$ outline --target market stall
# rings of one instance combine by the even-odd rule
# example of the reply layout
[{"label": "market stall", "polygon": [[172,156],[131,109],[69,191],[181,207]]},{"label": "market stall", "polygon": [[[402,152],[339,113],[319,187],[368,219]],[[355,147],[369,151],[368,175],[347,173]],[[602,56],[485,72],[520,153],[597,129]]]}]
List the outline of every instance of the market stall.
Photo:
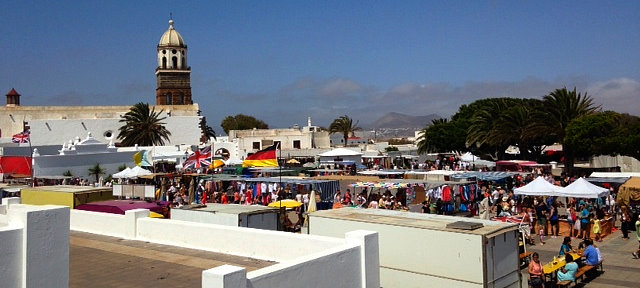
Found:
[{"label": "market stall", "polygon": [[550,183],[541,176],[538,177],[526,185],[521,187],[515,188],[513,193],[517,195],[540,196],[559,196],[563,189],[562,187],[554,185]]},{"label": "market stall", "polygon": [[[566,187],[564,187],[560,195],[565,197],[580,198],[596,198],[605,197],[609,195],[609,189],[598,186],[593,184],[589,182],[584,178],[580,178],[575,181]],[[611,234],[611,231],[614,226],[614,218],[608,215],[602,219],[600,224],[602,232],[601,237]],[[560,223],[561,229],[566,228],[568,232],[569,226],[568,222],[562,221]]]},{"label": "market stall", "polygon": [[619,187],[617,198],[617,206],[626,206],[628,207],[635,203],[640,205],[640,177],[632,177],[623,184],[623,185]]}]

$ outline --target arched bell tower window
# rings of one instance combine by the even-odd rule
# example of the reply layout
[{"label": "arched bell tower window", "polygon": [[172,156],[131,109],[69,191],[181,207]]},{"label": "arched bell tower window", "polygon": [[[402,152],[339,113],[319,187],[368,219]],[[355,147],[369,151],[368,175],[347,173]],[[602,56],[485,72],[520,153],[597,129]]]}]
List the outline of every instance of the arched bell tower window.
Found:
[{"label": "arched bell tower window", "polygon": [[185,62],[185,57],[182,57],[182,63],[181,61],[182,67],[180,68],[185,69],[186,67],[185,66],[186,60]]},{"label": "arched bell tower window", "polygon": [[166,102],[167,105],[172,105],[172,94],[173,93],[169,92],[166,97],[167,97]]},{"label": "arched bell tower window", "polygon": [[185,98],[183,93],[180,93],[180,104],[183,105],[185,104]]},{"label": "arched bell tower window", "polygon": [[177,69],[178,67],[177,62],[178,60],[176,56],[173,56],[172,59],[172,67],[173,69]]},{"label": "arched bell tower window", "polygon": [[167,58],[166,57],[162,57],[162,68],[165,69],[166,69],[167,62]]}]

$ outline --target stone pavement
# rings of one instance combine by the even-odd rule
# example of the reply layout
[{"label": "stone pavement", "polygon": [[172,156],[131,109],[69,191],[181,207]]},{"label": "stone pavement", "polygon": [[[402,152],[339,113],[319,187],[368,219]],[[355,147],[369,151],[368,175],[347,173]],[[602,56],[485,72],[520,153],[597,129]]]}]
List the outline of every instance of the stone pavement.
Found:
[{"label": "stone pavement", "polygon": [[70,240],[70,287],[200,287],[202,271],[218,266],[228,264],[243,267],[250,271],[273,265],[275,262],[261,260],[224,254],[164,245],[154,244],[148,242],[129,240],[87,233],[71,231]]},{"label": "stone pavement", "polygon": [[[595,242],[595,245],[600,249],[604,259],[604,272],[595,277],[590,280],[586,280],[584,285],[581,284],[577,287],[600,287],[604,288],[627,287],[640,287],[640,259],[634,259],[631,253],[637,250],[639,245],[634,231],[630,231],[630,240],[623,240],[621,231],[616,231],[603,239],[603,242]],[[540,259],[543,264],[552,261],[554,255],[558,255],[564,236],[559,236],[554,239],[549,237],[545,237],[545,245],[539,245],[539,237],[535,236],[536,245],[532,246],[528,246],[528,251],[540,253]],[[528,277],[527,269],[525,266],[522,270],[523,287],[528,287],[527,281]],[[571,244],[576,249],[581,240],[577,239],[573,239]]]}]

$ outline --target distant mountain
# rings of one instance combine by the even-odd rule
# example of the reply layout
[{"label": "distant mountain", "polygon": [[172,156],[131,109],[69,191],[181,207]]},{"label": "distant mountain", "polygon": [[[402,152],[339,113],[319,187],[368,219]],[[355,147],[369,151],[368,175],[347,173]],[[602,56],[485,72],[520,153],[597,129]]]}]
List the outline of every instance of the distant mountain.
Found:
[{"label": "distant mountain", "polygon": [[369,129],[389,128],[393,129],[404,128],[410,128],[421,129],[431,123],[433,119],[438,119],[443,117],[436,114],[431,114],[424,116],[413,116],[395,112],[390,112],[369,125]]}]

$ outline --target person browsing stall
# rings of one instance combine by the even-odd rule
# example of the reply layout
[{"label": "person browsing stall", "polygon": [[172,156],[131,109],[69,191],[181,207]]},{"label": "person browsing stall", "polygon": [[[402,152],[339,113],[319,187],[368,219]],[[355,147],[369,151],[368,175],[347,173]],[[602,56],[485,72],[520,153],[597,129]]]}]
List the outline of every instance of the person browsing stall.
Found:
[{"label": "person browsing stall", "polygon": [[635,223],[636,233],[637,239],[639,243],[639,247],[637,251],[631,254],[637,259],[639,257],[640,253],[640,215],[639,215],[637,220]]}]

